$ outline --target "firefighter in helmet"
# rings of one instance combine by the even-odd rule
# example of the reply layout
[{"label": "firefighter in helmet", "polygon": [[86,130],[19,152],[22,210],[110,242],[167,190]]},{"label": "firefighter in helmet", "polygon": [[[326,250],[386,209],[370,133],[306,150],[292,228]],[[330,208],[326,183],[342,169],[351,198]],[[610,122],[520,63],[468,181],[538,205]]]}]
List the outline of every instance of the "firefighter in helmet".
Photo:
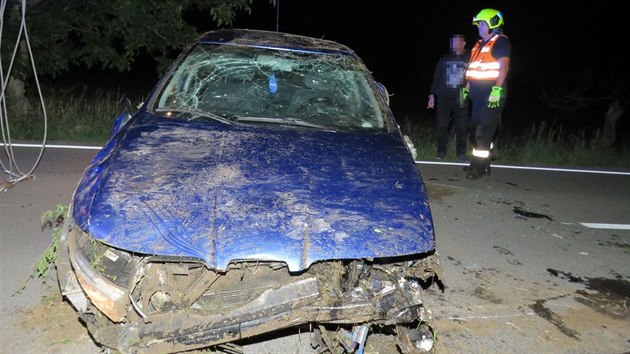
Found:
[{"label": "firefighter in helmet", "polygon": [[471,106],[471,122],[474,139],[471,164],[465,168],[467,179],[477,179],[490,173],[491,151],[493,140],[501,121],[502,113],[507,95],[506,79],[509,68],[511,49],[511,44],[508,38],[503,32],[504,19],[500,11],[488,8],[480,11],[472,20],[472,24],[477,26],[478,32],[480,38],[471,51],[471,56],[465,76],[466,83],[460,92],[460,102],[463,106],[465,101],[470,100]]}]

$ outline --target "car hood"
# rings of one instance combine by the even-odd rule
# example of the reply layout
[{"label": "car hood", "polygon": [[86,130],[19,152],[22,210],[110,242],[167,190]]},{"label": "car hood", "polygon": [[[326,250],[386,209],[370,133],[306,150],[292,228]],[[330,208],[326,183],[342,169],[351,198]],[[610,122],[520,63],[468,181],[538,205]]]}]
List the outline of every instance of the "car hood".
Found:
[{"label": "car hood", "polygon": [[124,250],[153,255],[196,257],[212,268],[224,271],[232,260],[264,260],[285,262],[291,271],[300,271],[321,260],[390,257],[429,252],[435,248],[432,218],[423,182],[409,153],[398,132],[373,134],[335,132],[307,129],[183,122],[147,115],[134,120],[126,130],[108,143],[95,157],[75,191],[73,210],[74,221],[95,239]]}]

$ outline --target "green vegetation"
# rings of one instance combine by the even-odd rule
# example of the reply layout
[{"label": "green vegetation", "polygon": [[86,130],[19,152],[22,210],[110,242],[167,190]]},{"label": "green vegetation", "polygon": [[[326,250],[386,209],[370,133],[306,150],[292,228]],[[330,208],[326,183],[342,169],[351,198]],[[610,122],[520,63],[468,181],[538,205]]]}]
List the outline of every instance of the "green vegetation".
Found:
[{"label": "green vegetation", "polygon": [[[56,77],[71,70],[76,66],[117,70],[121,72],[129,71],[138,57],[146,53],[156,60],[158,72],[164,68],[179,51],[201,32],[196,23],[190,23],[191,14],[197,14],[203,18],[198,21],[205,26],[231,26],[239,15],[250,14],[253,0],[181,0],[177,1],[165,0],[141,1],[115,0],[105,1],[41,0],[28,2],[26,10],[28,16],[30,44],[35,58],[47,58],[37,62],[39,74],[47,76]],[[21,18],[17,6],[8,10],[7,33],[17,33],[17,27]],[[21,59],[17,71],[20,78],[31,68]],[[7,35],[6,42],[11,44],[14,39]],[[270,6],[275,6],[275,0],[270,0]]]},{"label": "green vegetation", "polygon": [[[621,169],[630,169],[630,150],[627,146],[619,148],[603,148],[598,143],[598,136],[590,137],[583,131],[577,133],[571,133],[543,122],[520,134],[502,134],[498,142],[500,155],[494,163],[501,164]],[[48,122],[48,142],[80,143],[101,145],[105,143],[115,119],[122,110],[121,93],[98,90],[91,93],[87,87],[77,89],[44,93]],[[404,116],[398,120],[404,133],[414,141],[419,160],[432,160],[435,155],[435,129],[433,119],[422,123]],[[15,122],[11,128],[12,140],[26,140],[39,141],[43,136],[43,123],[40,111],[33,110],[33,114],[23,121]],[[456,161],[452,147],[445,161]],[[139,103],[145,98],[132,98],[133,106]]]},{"label": "green vegetation", "polygon": [[45,283],[45,278],[49,269],[53,266],[57,258],[58,252],[58,248],[61,235],[61,226],[62,226],[68,211],[69,207],[68,205],[56,205],[54,210],[49,210],[42,214],[40,219],[43,230],[48,228],[52,229],[52,239],[51,243],[41,256],[32,275],[42,279]]},{"label": "green vegetation", "polygon": [[49,210],[43,213],[40,217],[42,231],[48,229],[52,229],[51,239],[51,243],[42,254],[38,260],[31,275],[26,280],[16,291],[16,294],[24,290],[28,281],[36,277],[40,279],[46,285],[48,272],[54,266],[57,259],[59,245],[61,234],[61,228],[69,210],[69,205],[62,205],[60,204],[55,206],[54,210]]},{"label": "green vegetation", "polygon": [[[76,89],[60,90],[44,92],[44,96],[47,118],[47,141],[70,143],[105,144],[114,121],[123,108],[121,100],[123,94],[119,92],[107,92],[100,90],[92,92],[86,87]],[[30,141],[41,141],[44,135],[44,125],[41,107],[37,107],[23,120],[17,120],[10,128],[11,138]]]},{"label": "green vegetation", "polygon": [[[499,138],[497,151],[499,155],[495,161],[496,164],[561,167],[574,168],[581,168],[630,169],[630,150],[627,146],[615,148],[607,148],[599,146],[599,136],[589,137],[584,130],[577,133],[571,133],[560,128],[554,127],[542,122],[519,134],[504,133]],[[435,130],[434,121],[411,124],[406,116],[401,122],[401,130],[411,138],[415,145],[419,160],[432,160],[435,156]],[[451,147],[445,161],[457,161],[452,146]]]}]

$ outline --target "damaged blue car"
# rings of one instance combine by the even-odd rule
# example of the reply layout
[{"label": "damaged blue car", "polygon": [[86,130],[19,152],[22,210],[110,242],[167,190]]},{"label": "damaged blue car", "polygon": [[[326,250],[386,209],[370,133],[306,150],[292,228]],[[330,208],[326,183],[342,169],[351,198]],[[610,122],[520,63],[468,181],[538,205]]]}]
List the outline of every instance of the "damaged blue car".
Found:
[{"label": "damaged blue car", "polygon": [[115,121],[109,140],[88,166],[75,189],[61,238],[57,272],[62,295],[73,305],[100,346],[124,352],[175,352],[224,345],[290,327],[307,326],[312,332],[312,345],[322,352],[362,353],[367,348],[382,345],[403,353],[430,352],[435,344],[430,312],[422,302],[428,287],[439,282],[440,269],[429,202],[423,180],[415,164],[413,145],[401,132],[388,106],[388,94],[352,49],[336,42],[276,32],[235,29],[206,32],[183,52],[135,112],[130,108]]}]

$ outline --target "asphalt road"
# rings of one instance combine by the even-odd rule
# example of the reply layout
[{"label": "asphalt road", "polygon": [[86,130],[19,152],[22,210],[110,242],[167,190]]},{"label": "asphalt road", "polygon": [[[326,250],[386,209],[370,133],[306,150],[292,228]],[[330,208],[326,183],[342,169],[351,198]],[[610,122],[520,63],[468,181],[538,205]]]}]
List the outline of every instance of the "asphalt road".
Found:
[{"label": "asphalt road", "polygon": [[[419,168],[428,188],[437,237],[437,248],[445,273],[444,292],[435,287],[428,289],[425,299],[427,307],[432,310],[438,337],[437,353],[485,352],[490,353],[630,353],[630,175],[530,170],[494,167],[491,175],[476,181],[465,180],[460,164],[419,163]],[[36,179],[22,182],[0,195],[0,243],[1,286],[0,353],[100,352],[68,305],[59,301],[54,277],[47,278],[48,286],[37,279],[27,281],[39,257],[49,244],[51,231],[40,227],[40,215],[60,204],[67,204],[84,168],[96,151],[48,148],[35,172]],[[308,333],[297,334],[297,329],[275,337],[247,343],[243,349],[248,353],[311,353]],[[31,148],[16,148],[16,158],[22,170],[29,170],[39,150]]]}]

